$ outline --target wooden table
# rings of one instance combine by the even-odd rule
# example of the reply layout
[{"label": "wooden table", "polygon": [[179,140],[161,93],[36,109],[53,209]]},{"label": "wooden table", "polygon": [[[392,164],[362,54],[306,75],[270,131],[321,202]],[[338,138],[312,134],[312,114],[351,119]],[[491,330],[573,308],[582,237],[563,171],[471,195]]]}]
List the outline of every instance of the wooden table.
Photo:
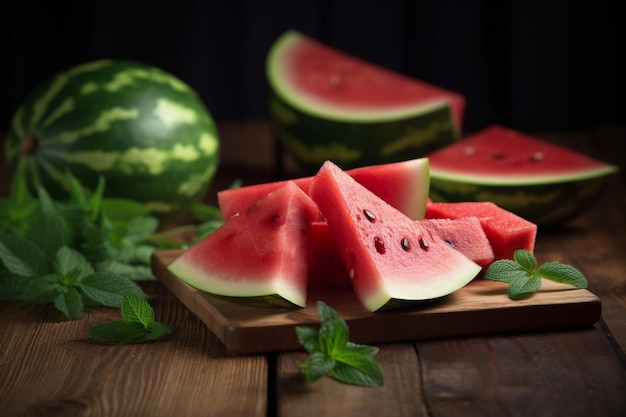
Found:
[{"label": "wooden table", "polygon": [[[127,416],[131,417],[188,416],[385,416],[626,416],[626,187],[623,145],[624,129],[597,129],[569,134],[543,135],[622,166],[622,173],[598,203],[561,230],[540,230],[535,253],[540,261],[558,260],[576,265],[590,280],[590,290],[602,300],[601,320],[591,327],[570,330],[451,338],[383,344],[377,358],[385,374],[385,386],[376,389],[344,385],[327,378],[310,385],[304,381],[296,366],[307,357],[300,351],[239,355],[228,352],[213,333],[158,281],[144,285],[147,292],[156,295],[156,319],[171,325],[176,331],[167,341],[145,345],[108,346],[87,339],[86,330],[97,323],[120,319],[118,310],[90,309],[80,321],[65,321],[50,307],[0,303],[0,416]],[[262,122],[221,125],[225,159],[215,187],[222,187],[237,176],[258,183],[271,177],[272,146],[268,126]],[[1,191],[7,192],[6,174],[3,170]],[[249,152],[242,157],[238,151],[245,148]],[[247,168],[237,167],[243,160]],[[263,155],[260,160],[248,155]]]}]

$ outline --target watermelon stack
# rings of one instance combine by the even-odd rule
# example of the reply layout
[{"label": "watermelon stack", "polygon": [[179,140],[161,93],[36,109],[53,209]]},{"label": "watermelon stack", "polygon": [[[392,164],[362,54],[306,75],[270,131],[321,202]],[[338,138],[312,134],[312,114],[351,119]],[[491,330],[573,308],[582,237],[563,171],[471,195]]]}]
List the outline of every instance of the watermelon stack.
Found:
[{"label": "watermelon stack", "polygon": [[[429,219],[413,219],[378,196],[330,161],[326,161],[315,176],[306,179],[307,189],[303,190],[301,181],[285,181],[260,185],[267,193],[250,205],[229,217],[221,228],[184,252],[169,266],[170,270],[183,281],[203,291],[258,305],[305,306],[309,289],[316,288],[334,289],[351,287],[365,308],[371,311],[395,308],[444,297],[462,287],[479,275],[481,269],[500,256],[508,256],[511,245],[523,245],[515,248],[533,249],[536,226],[498,207],[477,217],[475,207],[458,205],[458,210],[443,222],[436,219],[434,208],[454,208],[458,204],[452,203],[445,207],[427,203],[425,212]],[[387,175],[389,187],[399,193],[418,192],[413,197],[420,201],[427,201],[428,189],[402,189],[402,176]],[[228,196],[228,206],[238,206],[237,200],[247,201],[246,190],[256,196],[260,186],[242,187],[239,192]],[[397,163],[361,168],[363,178],[371,170],[385,176],[385,168],[397,169]]]},{"label": "watermelon stack", "polygon": [[18,108],[13,118],[6,145],[8,164],[13,174],[22,169],[30,185],[43,185],[54,198],[67,198],[69,187],[68,170],[88,188],[95,188],[99,176],[105,176],[107,196],[133,199],[145,203],[154,214],[165,217],[177,215],[204,196],[217,169],[219,158],[219,141],[215,125],[210,113],[192,88],[171,74],[152,66],[137,62],[116,60],[100,60],[82,64],[60,73],[41,84]]}]

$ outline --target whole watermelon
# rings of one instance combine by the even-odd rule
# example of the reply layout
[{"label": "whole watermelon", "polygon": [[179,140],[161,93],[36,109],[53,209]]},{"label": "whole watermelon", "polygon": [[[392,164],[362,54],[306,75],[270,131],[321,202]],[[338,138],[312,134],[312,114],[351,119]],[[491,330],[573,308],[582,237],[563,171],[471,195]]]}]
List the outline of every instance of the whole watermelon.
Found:
[{"label": "whole watermelon", "polygon": [[118,60],[98,60],[79,65],[53,76],[37,88],[20,106],[13,117],[6,145],[7,164],[13,174],[22,168],[30,185],[42,185],[55,198],[67,198],[69,189],[68,172],[79,179],[87,188],[93,188],[102,174],[106,180],[106,196],[132,199],[145,203],[154,215],[164,218],[171,218],[184,212],[191,204],[204,196],[213,178],[219,162],[219,140],[214,121],[210,113],[194,90],[175,76],[158,68],[138,62]]}]

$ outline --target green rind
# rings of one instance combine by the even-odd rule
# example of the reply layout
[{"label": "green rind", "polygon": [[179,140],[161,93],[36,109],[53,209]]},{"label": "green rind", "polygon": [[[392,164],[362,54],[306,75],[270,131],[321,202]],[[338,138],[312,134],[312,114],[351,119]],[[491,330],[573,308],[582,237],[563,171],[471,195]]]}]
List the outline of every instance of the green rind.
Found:
[{"label": "green rind", "polygon": [[454,124],[450,104],[444,103],[430,107],[419,114],[402,119],[391,119],[383,121],[358,122],[328,119],[303,111],[292,105],[274,93],[270,93],[270,114],[275,123],[276,134],[279,141],[309,173],[314,174],[325,160],[330,160],[345,169],[350,169],[370,165],[395,162],[422,157],[431,151],[456,142],[459,136]]},{"label": "green rind", "polygon": [[492,184],[484,182],[471,183],[471,178],[462,179],[458,177],[450,179],[440,176],[431,169],[430,188],[430,197],[433,201],[442,202],[490,201],[540,226],[551,226],[563,223],[576,217],[587,207],[595,203],[600,195],[604,192],[617,171],[611,170],[603,175],[581,179],[548,183],[531,181],[499,184]]},{"label": "green rind", "polygon": [[[6,145],[7,164],[13,173],[23,160],[29,184],[42,184],[53,197],[61,198],[67,196],[68,184],[66,173],[68,169],[89,188],[94,187],[100,174],[106,176],[108,196],[132,198],[146,203],[157,214],[178,213],[204,196],[219,163],[219,140],[213,119],[201,100],[189,86],[173,76],[157,68],[131,61],[102,60],[86,63],[59,74],[45,82],[25,100],[14,116]],[[26,136],[37,138],[38,144],[35,154],[27,155],[21,151],[22,139]]]}]

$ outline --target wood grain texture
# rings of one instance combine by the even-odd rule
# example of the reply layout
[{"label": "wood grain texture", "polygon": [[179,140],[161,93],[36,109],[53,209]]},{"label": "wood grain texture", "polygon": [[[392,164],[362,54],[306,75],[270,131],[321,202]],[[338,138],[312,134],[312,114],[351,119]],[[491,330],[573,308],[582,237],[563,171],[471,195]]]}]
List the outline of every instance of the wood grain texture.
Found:
[{"label": "wood grain texture", "polygon": [[295,327],[299,325],[316,325],[318,321],[315,304],[317,300],[322,300],[335,309],[350,327],[353,340],[358,343],[385,343],[423,339],[472,335],[562,329],[591,326],[599,320],[601,312],[601,302],[593,293],[545,280],[541,290],[528,299],[513,301],[507,298],[505,284],[482,280],[476,280],[462,289],[441,300],[410,309],[371,313],[363,308],[350,289],[328,290],[309,293],[306,308],[291,309],[254,307],[199,291],[180,280],[166,268],[181,252],[177,251],[163,251],[153,255],[153,270],[158,279],[213,331],[230,351],[241,353],[253,353],[301,349],[295,334]]},{"label": "wood grain texture", "polygon": [[63,320],[51,307],[25,307],[12,304],[0,304],[0,314],[3,318],[0,335],[0,413],[3,417],[20,416],[63,416],[74,415],[148,417],[191,416],[265,416],[267,389],[267,362],[264,356],[236,356],[228,354],[219,340],[212,334],[163,288],[158,292],[157,320],[171,324],[176,331],[167,341],[142,345],[116,346],[98,343],[87,338],[86,332],[89,327],[104,321],[120,320],[118,309],[91,309],[83,319],[74,321]]}]

